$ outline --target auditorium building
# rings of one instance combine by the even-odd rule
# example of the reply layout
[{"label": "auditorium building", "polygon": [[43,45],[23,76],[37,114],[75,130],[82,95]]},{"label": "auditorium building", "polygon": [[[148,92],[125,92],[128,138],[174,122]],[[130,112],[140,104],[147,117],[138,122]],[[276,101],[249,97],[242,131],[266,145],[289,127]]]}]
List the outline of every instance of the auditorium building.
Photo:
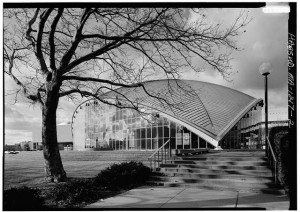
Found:
[{"label": "auditorium building", "polygon": [[[103,149],[126,150],[153,150],[158,148],[169,139],[172,149],[218,148],[223,149],[259,149],[264,148],[264,119],[262,109],[264,100],[254,98],[241,92],[219,85],[199,81],[185,80],[158,80],[145,82],[143,87],[122,87],[104,94],[99,98],[117,106],[102,103],[94,98],[80,104],[75,110],[72,118],[71,127],[73,139],[73,150],[96,150]],[[287,125],[286,119],[269,122],[269,127],[280,125]]]}]

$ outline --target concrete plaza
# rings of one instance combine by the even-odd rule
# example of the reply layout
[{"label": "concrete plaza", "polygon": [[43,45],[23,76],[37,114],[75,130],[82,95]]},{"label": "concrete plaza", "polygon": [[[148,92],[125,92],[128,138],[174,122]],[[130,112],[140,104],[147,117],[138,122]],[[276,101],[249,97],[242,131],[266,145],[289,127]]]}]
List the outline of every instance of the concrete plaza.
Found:
[{"label": "concrete plaza", "polygon": [[87,209],[106,208],[149,208],[160,208],[164,209],[168,208],[191,209],[214,209],[218,210],[223,208],[228,209],[242,209],[275,210],[289,210],[289,199],[287,195],[283,194],[269,194],[259,193],[241,192],[231,191],[209,190],[199,188],[181,187],[140,187],[142,188],[137,188],[107,199],[101,200],[86,207]]}]

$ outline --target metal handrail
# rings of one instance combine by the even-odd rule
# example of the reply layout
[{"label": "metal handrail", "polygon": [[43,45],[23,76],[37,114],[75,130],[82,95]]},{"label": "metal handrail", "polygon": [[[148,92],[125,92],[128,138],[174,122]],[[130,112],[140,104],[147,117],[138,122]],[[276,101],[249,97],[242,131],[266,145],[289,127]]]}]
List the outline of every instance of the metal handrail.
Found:
[{"label": "metal handrail", "polygon": [[277,161],[275,154],[269,140],[269,137],[267,137],[268,145],[271,151],[273,158],[274,161]]},{"label": "metal handrail", "polygon": [[[267,142],[268,143],[268,147],[271,151],[272,156],[274,163],[274,168],[273,173],[274,171],[273,175],[274,174],[275,183],[277,183],[277,175],[276,177],[277,173],[277,160],[271,144],[269,140],[269,138],[270,137],[266,136]],[[268,158],[269,159],[270,159],[269,155]]]},{"label": "metal handrail", "polygon": [[[166,142],[160,147],[149,157],[148,158],[149,162],[150,160],[150,166],[152,170],[152,161],[154,161],[154,169],[156,169],[156,162],[159,164],[159,162],[165,160],[166,163],[166,158],[167,156],[165,151],[164,154],[161,154],[161,160],[159,160],[159,155],[160,156],[159,154],[163,148],[164,151],[165,149],[164,147],[168,144],[169,144],[170,140],[169,138],[167,141],[168,142]],[[170,157],[170,145],[169,145],[169,149],[168,154],[169,152],[168,156]],[[157,161],[156,159],[156,155],[158,157]]]}]

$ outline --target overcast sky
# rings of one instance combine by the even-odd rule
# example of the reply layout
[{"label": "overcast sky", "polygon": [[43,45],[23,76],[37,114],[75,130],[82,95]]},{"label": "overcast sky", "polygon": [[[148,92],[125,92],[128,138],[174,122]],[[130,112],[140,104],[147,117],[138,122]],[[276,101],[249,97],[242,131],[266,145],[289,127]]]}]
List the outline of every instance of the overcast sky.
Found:
[{"label": "overcast sky", "polygon": [[[258,69],[261,64],[265,62],[270,62],[274,70],[269,77],[269,108],[274,109],[287,110],[287,50],[288,14],[264,14],[260,8],[258,9],[248,9],[249,15],[253,20],[246,26],[246,32],[238,38],[238,45],[245,50],[233,53],[233,58],[232,63],[234,71],[230,82],[226,81],[216,72],[209,70],[199,73],[188,72],[181,76],[185,79],[189,79],[210,82],[232,88],[257,98],[264,98],[264,86],[263,77],[259,74]],[[5,121],[5,143],[10,144],[17,143],[26,140],[32,140],[32,129],[41,126],[41,112],[40,108],[20,101],[13,105],[9,99],[5,99],[4,111]],[[228,23],[235,18],[239,11],[238,9],[208,9],[208,13],[212,20]],[[70,121],[73,112],[77,105],[65,100],[60,100],[57,116],[57,124]],[[5,76],[5,89],[10,89],[14,87],[14,83]]]}]

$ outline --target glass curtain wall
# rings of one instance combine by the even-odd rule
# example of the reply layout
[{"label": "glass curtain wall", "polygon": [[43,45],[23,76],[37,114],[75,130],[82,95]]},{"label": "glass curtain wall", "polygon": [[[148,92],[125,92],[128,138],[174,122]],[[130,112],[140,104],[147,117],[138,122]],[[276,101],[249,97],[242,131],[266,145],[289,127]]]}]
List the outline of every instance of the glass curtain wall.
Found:
[{"label": "glass curtain wall", "polygon": [[246,114],[224,137],[219,143],[220,147],[224,149],[259,149],[263,148],[263,144],[261,132],[261,125],[260,127],[261,119],[261,108],[262,107],[259,106],[255,107]]},{"label": "glass curtain wall", "polygon": [[121,109],[113,106],[100,104],[96,101],[90,101],[85,104],[85,148],[111,148],[117,150],[150,150],[157,149],[170,139],[171,148],[174,149],[206,148],[213,147],[204,140],[184,127],[163,117],[161,117],[155,112],[146,117],[142,117],[137,111],[130,109]]}]

